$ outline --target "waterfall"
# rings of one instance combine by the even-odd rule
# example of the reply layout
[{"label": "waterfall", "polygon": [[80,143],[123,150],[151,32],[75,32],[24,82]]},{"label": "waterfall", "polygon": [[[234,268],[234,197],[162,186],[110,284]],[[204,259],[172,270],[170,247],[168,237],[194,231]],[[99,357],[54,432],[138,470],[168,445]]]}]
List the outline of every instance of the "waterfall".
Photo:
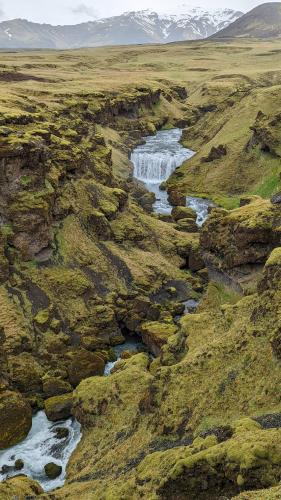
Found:
[{"label": "waterfall", "polygon": [[134,177],[150,185],[153,184],[159,184],[168,179],[175,169],[194,154],[191,150],[183,147],[179,142],[182,132],[180,129],[171,129],[173,130],[160,131],[154,136],[147,137],[145,144],[138,146],[131,155],[131,160],[134,165]]},{"label": "waterfall", "polygon": [[134,174],[136,178],[144,182],[149,183],[160,183],[168,178],[173,172],[178,165],[177,158],[174,156],[172,156],[168,153],[149,153],[139,151],[132,153],[131,159],[134,164]]},{"label": "waterfall", "polygon": [[182,146],[179,142],[182,134],[181,129],[172,129],[158,132],[155,136],[145,137],[145,143],[137,147],[133,152],[131,156],[131,160],[134,166],[134,177],[144,183],[149,191],[153,192],[156,197],[156,201],[154,205],[154,212],[164,214],[170,214],[172,208],[168,200],[167,192],[160,190],[159,186],[163,181],[167,180],[177,167],[178,167],[186,160],[192,157],[194,152]]}]

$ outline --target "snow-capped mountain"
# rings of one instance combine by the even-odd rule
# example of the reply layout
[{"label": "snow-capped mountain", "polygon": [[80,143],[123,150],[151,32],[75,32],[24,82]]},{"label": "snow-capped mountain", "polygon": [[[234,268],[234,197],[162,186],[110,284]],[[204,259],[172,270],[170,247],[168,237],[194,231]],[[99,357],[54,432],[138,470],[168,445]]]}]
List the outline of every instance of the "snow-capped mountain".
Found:
[{"label": "snow-capped mountain", "polygon": [[198,7],[190,8],[183,5],[175,9],[175,12],[157,13],[150,10],[127,12],[121,15],[70,26],[55,26],[30,22],[22,19],[17,19],[0,23],[0,48],[70,48],[125,44],[163,43],[204,38],[208,37],[225,28],[241,16],[243,12],[235,11],[230,9],[206,10]]}]

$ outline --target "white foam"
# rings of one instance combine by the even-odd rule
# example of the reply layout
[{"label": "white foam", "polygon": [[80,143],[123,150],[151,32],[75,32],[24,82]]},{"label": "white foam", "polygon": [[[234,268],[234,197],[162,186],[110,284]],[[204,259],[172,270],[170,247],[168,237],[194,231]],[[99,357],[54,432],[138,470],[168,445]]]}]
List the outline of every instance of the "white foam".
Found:
[{"label": "white foam", "polygon": [[[69,419],[65,421],[55,423],[48,420],[44,411],[40,411],[33,417],[31,430],[25,440],[18,444],[4,451],[0,452],[0,471],[4,465],[12,467],[17,459],[22,459],[24,463],[24,468],[20,471],[10,471],[4,474],[0,474],[2,480],[20,473],[24,474],[38,481],[46,492],[47,491],[60,487],[64,484],[66,473],[66,467],[71,455],[81,439],[81,434],[80,425],[75,419]],[[51,480],[44,474],[44,466],[51,462],[56,463],[62,467],[62,473],[56,480]],[[54,429],[61,427],[68,429],[69,433],[68,437],[64,439],[57,439]]]},{"label": "white foam", "polygon": [[134,166],[134,177],[139,180],[145,183],[148,190],[154,192],[156,196],[156,202],[153,209],[158,213],[171,213],[171,206],[168,201],[166,191],[162,191],[158,188],[162,182],[168,179],[175,169],[181,165],[186,160],[193,156],[194,152],[189,149],[183,147],[179,142],[183,131],[175,127],[175,129],[160,131],[154,136],[145,137],[145,144],[138,146],[133,152],[131,156],[131,160]]}]

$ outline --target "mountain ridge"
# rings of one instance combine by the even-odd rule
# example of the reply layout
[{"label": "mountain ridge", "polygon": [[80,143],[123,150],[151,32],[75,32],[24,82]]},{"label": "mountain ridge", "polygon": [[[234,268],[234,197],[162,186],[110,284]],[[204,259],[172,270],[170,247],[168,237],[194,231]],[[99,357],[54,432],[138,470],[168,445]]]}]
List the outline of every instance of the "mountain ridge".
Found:
[{"label": "mountain ridge", "polygon": [[64,49],[110,45],[121,45],[155,43],[163,43],[206,38],[225,27],[241,16],[242,12],[229,9],[220,9],[207,11],[200,8],[193,8],[179,14],[159,13],[150,10],[134,11],[126,12],[120,15],[82,23],[75,25],[56,25],[35,23],[22,18],[0,22],[0,48],[45,48]]},{"label": "mountain ridge", "polygon": [[224,28],[218,32],[212,35],[212,38],[258,38],[273,38],[281,36],[281,2],[269,2],[259,5],[233,22],[232,24]]}]

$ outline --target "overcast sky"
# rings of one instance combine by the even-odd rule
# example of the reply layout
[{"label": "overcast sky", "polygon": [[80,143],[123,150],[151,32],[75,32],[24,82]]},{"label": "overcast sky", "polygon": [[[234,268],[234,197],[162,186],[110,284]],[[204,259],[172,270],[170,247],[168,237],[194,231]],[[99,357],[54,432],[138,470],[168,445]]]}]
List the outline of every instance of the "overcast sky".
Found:
[{"label": "overcast sky", "polygon": [[[176,11],[176,5],[183,3],[170,0],[101,0],[97,1],[91,0],[0,0],[0,20],[16,18],[24,18],[32,21],[56,24],[73,24],[94,19],[98,17],[106,17],[119,14],[129,10],[140,10],[148,8],[158,11]],[[245,12],[263,1],[255,0],[191,0],[191,2],[185,1],[185,5],[200,6],[210,8],[228,7],[241,10]]]}]

